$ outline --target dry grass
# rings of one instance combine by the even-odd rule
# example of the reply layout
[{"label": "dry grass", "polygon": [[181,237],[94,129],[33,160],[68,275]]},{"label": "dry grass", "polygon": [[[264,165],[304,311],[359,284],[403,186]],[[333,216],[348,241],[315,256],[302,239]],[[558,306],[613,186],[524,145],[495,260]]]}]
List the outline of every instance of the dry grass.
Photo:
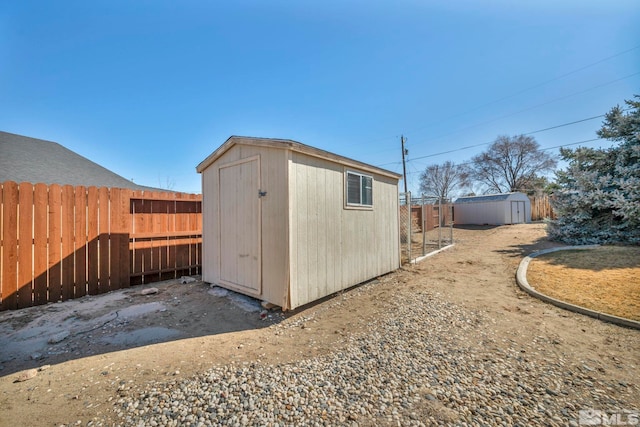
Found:
[{"label": "dry grass", "polygon": [[554,298],[594,310],[634,320],[640,321],[640,247],[603,246],[595,249],[560,251],[542,255],[533,259],[527,270],[527,280],[536,290]]}]

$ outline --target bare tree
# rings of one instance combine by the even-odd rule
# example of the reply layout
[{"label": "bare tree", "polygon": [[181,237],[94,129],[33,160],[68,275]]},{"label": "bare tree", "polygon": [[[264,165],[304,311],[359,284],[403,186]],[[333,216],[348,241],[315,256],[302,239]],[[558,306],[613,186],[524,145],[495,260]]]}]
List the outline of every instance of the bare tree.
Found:
[{"label": "bare tree", "polygon": [[557,162],[553,156],[541,150],[539,145],[533,137],[522,135],[512,137],[499,136],[493,144],[485,151],[473,157],[469,167],[471,178],[486,186],[487,191],[499,193],[518,191],[526,191],[532,189],[541,176],[554,170]]},{"label": "bare tree", "polygon": [[442,164],[435,164],[427,167],[420,177],[420,190],[423,194],[437,198],[444,202],[450,200],[450,197],[453,192],[469,185],[469,176],[467,170],[463,167],[448,161]]},{"label": "bare tree", "polygon": [[158,178],[159,187],[162,189],[167,190],[172,192],[175,187],[176,183],[175,179],[171,178],[167,175],[164,181],[160,178],[160,175]]}]

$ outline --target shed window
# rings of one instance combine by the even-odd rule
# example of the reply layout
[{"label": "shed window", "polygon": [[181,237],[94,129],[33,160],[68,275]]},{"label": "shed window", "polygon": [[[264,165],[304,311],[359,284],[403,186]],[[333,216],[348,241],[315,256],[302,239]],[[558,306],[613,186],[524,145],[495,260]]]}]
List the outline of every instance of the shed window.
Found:
[{"label": "shed window", "polygon": [[372,189],[373,180],[372,176],[364,175],[359,173],[348,171],[347,176],[346,195],[347,193],[347,205],[352,206],[362,206],[371,207],[373,204]]}]

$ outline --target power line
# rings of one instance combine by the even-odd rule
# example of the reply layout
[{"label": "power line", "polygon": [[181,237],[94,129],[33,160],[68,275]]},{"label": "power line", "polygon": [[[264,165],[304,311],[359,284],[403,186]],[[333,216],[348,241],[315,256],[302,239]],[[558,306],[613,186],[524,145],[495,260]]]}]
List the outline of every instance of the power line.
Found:
[{"label": "power line", "polygon": [[602,115],[595,116],[584,119],[579,120],[555,126],[523,134],[524,135],[529,135],[542,132],[559,128],[591,120],[604,117],[606,116],[606,114],[602,114]]},{"label": "power line", "polygon": [[558,148],[562,148],[564,147],[577,145],[585,143],[594,142],[594,141],[603,140],[602,138],[593,138],[595,139],[586,140],[573,143],[559,145],[557,146],[549,147],[539,150],[542,151],[546,151]]},{"label": "power line", "polygon": [[[437,153],[413,158],[407,160],[408,162],[441,155],[465,150],[491,144],[496,141],[491,141],[467,146],[459,148]],[[570,122],[558,125],[525,133],[522,135],[529,135],[563,127],[599,118],[606,116],[603,114],[601,115],[595,116]]]},{"label": "power line", "polygon": [[479,123],[451,132],[444,134],[432,139],[431,141],[443,138],[443,137],[451,135],[501,120],[528,111],[553,103],[559,101],[597,89],[607,86],[640,74],[640,71],[632,74],[613,80],[576,92],[532,106],[486,121]]},{"label": "power line", "polygon": [[[442,135],[434,139],[441,139],[441,138],[486,124],[490,123],[537,108],[547,105],[551,103],[591,91],[626,79],[640,74],[640,71],[632,74],[594,86],[590,88],[564,96],[533,106],[487,121],[463,128],[459,130]],[[407,162],[451,153],[461,151],[468,149],[491,144],[492,142],[481,143],[433,154],[422,156],[407,160]],[[525,135],[529,135],[566,126],[606,116],[604,115],[599,115],[588,118],[543,129],[522,134]],[[394,164],[397,162],[391,162],[379,165],[380,166]]]},{"label": "power line", "polygon": [[[631,48],[607,57],[574,70],[553,78],[521,90],[512,94],[486,103],[474,108],[461,113],[456,114],[438,121],[440,122],[459,117],[479,110],[491,105],[514,97],[521,94],[548,84],[597,65],[601,63],[630,52],[640,48],[640,44]],[[411,133],[431,126],[431,124],[414,129]]]},{"label": "power line", "polygon": [[[601,140],[605,140],[601,138],[595,138],[593,139],[585,140],[571,143],[548,147],[538,150],[541,151],[547,151],[559,148],[578,145]],[[469,161],[458,164],[458,166],[461,166],[470,165],[477,162],[476,161],[470,160]],[[422,171],[418,171],[414,172],[410,172],[406,174],[408,175],[412,174],[421,172]],[[413,160],[415,159],[411,159],[409,160]]]},{"label": "power line", "polygon": [[[617,57],[628,53],[640,48],[640,44],[633,47],[606,57],[558,76],[533,85],[506,96],[488,102],[466,111],[459,113],[453,115],[437,121],[442,122],[468,114],[477,111],[486,107],[527,92],[541,87],[553,82],[559,80]],[[371,140],[363,141],[363,143],[369,144],[373,142],[398,138],[398,134],[394,136],[382,137]],[[434,122],[433,123],[413,129],[408,133],[412,133],[432,126]],[[523,111],[520,111],[515,114]]]}]

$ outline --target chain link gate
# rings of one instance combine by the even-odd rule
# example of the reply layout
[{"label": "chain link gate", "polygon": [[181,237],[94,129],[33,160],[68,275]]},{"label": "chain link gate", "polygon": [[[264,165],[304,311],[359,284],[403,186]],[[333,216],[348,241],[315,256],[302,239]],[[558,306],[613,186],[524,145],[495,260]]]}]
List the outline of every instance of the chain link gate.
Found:
[{"label": "chain link gate", "polygon": [[443,203],[438,198],[422,195],[418,198],[412,200],[410,191],[406,193],[399,193],[399,216],[401,255],[401,264],[410,263],[415,259],[446,246],[453,244],[453,205],[449,203]]}]

